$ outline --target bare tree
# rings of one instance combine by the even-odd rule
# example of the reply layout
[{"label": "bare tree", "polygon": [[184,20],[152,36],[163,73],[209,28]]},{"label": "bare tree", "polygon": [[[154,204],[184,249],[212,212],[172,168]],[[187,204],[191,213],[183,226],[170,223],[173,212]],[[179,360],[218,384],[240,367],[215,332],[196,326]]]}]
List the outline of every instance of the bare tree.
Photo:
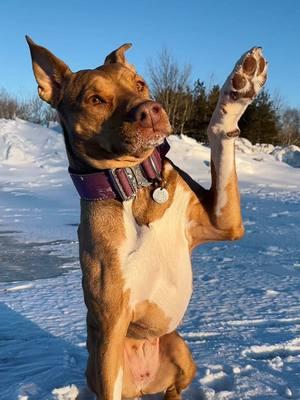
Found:
[{"label": "bare tree", "polygon": [[150,86],[153,97],[163,105],[169,117],[175,133],[184,133],[184,129],[192,104],[192,95],[190,94],[189,83],[191,72],[191,65],[186,65],[181,68],[171,55],[169,51],[164,47],[159,54],[157,60],[154,64],[151,60],[148,63],[148,73],[150,80]]},{"label": "bare tree", "polygon": [[31,98],[20,102],[18,117],[19,118],[38,124],[43,124],[44,105],[41,99],[40,99],[36,96],[35,96]]},{"label": "bare tree", "polygon": [[281,119],[282,120],[281,127],[281,132],[280,139],[283,145],[300,145],[300,110],[293,108],[287,108],[283,113]]},{"label": "bare tree", "polygon": [[0,92],[0,118],[9,119],[14,119],[19,118],[31,122],[48,126],[51,121],[58,122],[56,111],[49,106],[44,103],[39,97],[33,96],[32,98],[24,99],[23,100],[8,94],[3,88]]},{"label": "bare tree", "polygon": [[50,105],[46,105],[46,106],[44,110],[44,124],[48,127],[49,127],[51,122],[59,122],[58,114],[57,114],[56,110],[51,107]]},{"label": "bare tree", "polygon": [[0,92],[0,118],[9,119],[15,119],[18,115],[20,108],[20,106],[16,99],[8,94],[3,88]]}]

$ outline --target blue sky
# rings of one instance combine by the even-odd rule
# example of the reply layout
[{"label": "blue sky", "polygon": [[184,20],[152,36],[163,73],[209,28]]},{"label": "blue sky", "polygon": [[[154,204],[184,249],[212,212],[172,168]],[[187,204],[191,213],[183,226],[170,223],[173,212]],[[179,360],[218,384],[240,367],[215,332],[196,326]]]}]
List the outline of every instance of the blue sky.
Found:
[{"label": "blue sky", "polygon": [[190,1],[164,0],[130,1],[72,0],[74,1],[0,0],[0,86],[20,96],[32,95],[36,89],[24,35],[29,34],[37,43],[42,44],[67,63],[73,71],[86,68],[92,68],[102,64],[104,57],[113,49],[126,42],[132,42],[134,46],[127,54],[129,61],[135,64],[141,74],[145,74],[147,59],[156,57],[163,46],[167,47],[180,64],[192,64],[192,79],[199,78],[207,82],[222,83],[226,76],[241,53],[255,45],[262,45],[270,64],[268,87],[271,93],[279,93],[287,105],[300,107],[300,3],[296,0],[254,0],[250,1],[240,0]]}]

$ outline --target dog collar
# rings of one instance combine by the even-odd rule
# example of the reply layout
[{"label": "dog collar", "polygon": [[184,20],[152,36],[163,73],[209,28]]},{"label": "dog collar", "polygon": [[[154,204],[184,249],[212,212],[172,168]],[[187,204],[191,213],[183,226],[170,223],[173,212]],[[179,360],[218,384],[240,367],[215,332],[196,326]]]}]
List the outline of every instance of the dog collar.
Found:
[{"label": "dog collar", "polygon": [[[69,172],[75,187],[81,198],[90,201],[98,200],[115,199],[125,201],[135,197],[138,189],[142,187],[146,187],[156,182],[161,182],[162,161],[170,148],[166,139],[163,144],[154,149],[153,153],[145,160],[142,163],[132,167],[100,170],[96,172],[85,174],[78,173],[69,168]],[[158,189],[162,191],[165,189]]]}]

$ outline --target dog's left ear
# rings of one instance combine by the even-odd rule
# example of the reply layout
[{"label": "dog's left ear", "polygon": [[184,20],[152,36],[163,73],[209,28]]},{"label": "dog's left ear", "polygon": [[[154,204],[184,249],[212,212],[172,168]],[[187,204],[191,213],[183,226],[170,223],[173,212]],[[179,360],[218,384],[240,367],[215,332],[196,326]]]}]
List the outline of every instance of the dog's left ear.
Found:
[{"label": "dog's left ear", "polygon": [[105,58],[104,65],[118,63],[122,64],[134,72],[136,72],[135,67],[127,62],[126,58],[125,57],[125,51],[132,47],[132,43],[128,43],[121,46],[117,49],[112,52]]}]

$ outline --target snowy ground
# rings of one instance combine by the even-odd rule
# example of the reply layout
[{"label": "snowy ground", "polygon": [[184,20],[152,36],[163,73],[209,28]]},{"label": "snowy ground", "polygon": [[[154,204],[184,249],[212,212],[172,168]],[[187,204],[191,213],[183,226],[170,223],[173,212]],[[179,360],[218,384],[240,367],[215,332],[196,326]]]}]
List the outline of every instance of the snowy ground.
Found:
[{"label": "snowy ground", "polygon": [[[252,147],[246,142],[240,142],[237,158],[246,235],[240,242],[212,244],[200,247],[193,254],[194,276],[194,295],[180,331],[188,342],[199,367],[197,377],[185,396],[185,400],[218,399],[300,399],[300,191],[300,170],[277,160],[297,162],[299,149],[284,150]],[[82,298],[77,249],[76,229],[79,215],[78,199],[66,172],[66,161],[61,134],[25,122],[0,120],[0,371],[0,400],[44,400],[48,399],[73,400],[79,394],[79,400],[93,399],[85,386],[84,371],[86,361],[85,338],[85,309]],[[209,149],[187,138],[181,139],[174,137],[170,140],[172,147],[170,157],[206,187],[209,185]]]}]

